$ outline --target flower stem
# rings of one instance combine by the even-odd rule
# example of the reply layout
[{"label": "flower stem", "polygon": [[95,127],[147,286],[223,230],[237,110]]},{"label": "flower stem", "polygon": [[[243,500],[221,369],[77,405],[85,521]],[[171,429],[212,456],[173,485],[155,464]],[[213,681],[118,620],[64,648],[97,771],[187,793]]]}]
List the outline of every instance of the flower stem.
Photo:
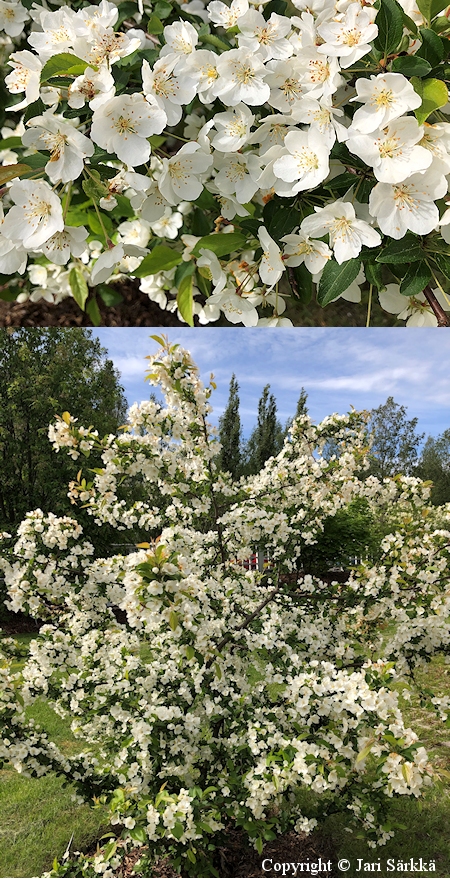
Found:
[{"label": "flower stem", "polygon": [[373,286],[374,285],[370,284],[369,293],[368,306],[366,324],[366,328],[370,326],[371,314],[372,302],[373,290]]},{"label": "flower stem", "polygon": [[429,285],[427,285],[423,292],[437,320],[438,327],[449,327],[450,323],[445,312],[439,303],[434,293]]}]

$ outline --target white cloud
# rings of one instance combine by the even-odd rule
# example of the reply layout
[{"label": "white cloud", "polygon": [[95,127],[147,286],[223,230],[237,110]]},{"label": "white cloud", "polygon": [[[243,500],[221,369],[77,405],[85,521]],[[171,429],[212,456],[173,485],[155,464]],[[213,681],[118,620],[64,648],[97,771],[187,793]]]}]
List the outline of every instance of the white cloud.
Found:
[{"label": "white cloud", "polygon": [[433,328],[416,330],[395,328],[209,328],[104,328],[95,331],[120,372],[129,402],[148,398],[150,389],[143,379],[146,368],[145,357],[157,350],[157,343],[149,337],[154,334],[167,336],[172,343],[178,342],[189,350],[200,368],[204,381],[208,384],[210,372],[214,373],[218,387],[211,400],[214,407],[213,420],[218,420],[226,405],[231,374],[235,372],[240,386],[241,414],[245,433],[249,433],[256,420],[258,400],[264,386],[269,383],[277,401],[279,416],[283,422],[293,412],[302,386],[307,390],[310,414],[316,422],[331,412],[346,412],[353,405],[358,409],[370,409],[383,403],[389,395],[408,408],[408,417],[419,416],[419,429],[436,435],[450,425],[450,392],[445,366],[450,360],[450,334],[440,334]]}]

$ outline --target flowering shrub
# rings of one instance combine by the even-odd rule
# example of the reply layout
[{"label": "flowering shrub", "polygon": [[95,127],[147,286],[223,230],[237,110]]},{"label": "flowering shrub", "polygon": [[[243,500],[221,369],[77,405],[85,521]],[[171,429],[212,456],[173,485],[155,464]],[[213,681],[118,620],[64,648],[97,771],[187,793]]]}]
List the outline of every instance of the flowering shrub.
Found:
[{"label": "flowering shrub", "polygon": [[[164,345],[150,361],[149,380],[164,390],[166,405],[151,400],[131,408],[126,432],[100,440],[95,430],[81,430],[67,412],[49,429],[53,446],[77,459],[101,447],[104,467],[71,483],[70,496],[84,505],[97,523],[112,523],[119,530],[135,527],[148,536],[132,553],[98,560],[76,520],[33,511],[21,523],[14,549],[2,559],[11,608],[25,610],[45,621],[22,673],[9,673],[6,655],[15,652],[7,641],[3,671],[5,685],[1,706],[3,737],[0,754],[22,773],[39,776],[53,770],[74,784],[81,798],[106,805],[127,846],[148,843],[150,859],[169,848],[184,874],[212,876],[215,852],[232,822],[241,827],[260,853],[266,841],[291,828],[308,833],[331,811],[344,810],[350,826],[363,829],[372,847],[393,835],[388,806],[396,797],[419,797],[434,777],[424,748],[403,721],[394,684],[450,645],[448,578],[450,531],[427,524],[427,485],[414,478],[358,479],[364,459],[364,418],[359,414],[333,415],[315,427],[305,415],[296,420],[280,454],[269,460],[259,474],[236,482],[217,469],[218,445],[207,422],[211,389],[203,386],[187,351],[159,340]],[[384,514],[392,531],[383,540],[378,564],[361,563],[345,584],[327,584],[310,575],[295,577],[296,558],[321,535],[323,525],[359,497]],[[71,729],[83,742],[81,754],[65,756],[35,724],[26,721],[24,709],[44,695],[59,713],[71,717]],[[92,864],[82,856],[79,870],[111,876],[119,860],[113,840]],[[266,574],[244,569],[240,562],[259,544],[269,549],[273,566]],[[423,697],[445,717],[447,703],[429,694]],[[328,460],[321,453],[332,439],[340,453]],[[127,489],[139,473],[141,480],[138,502]],[[54,869],[73,877],[73,860]],[[162,500],[158,507],[152,499],[155,485]]]},{"label": "flowering shrub", "polygon": [[450,209],[445,208],[450,169],[449,76],[449,25],[446,0],[308,0],[233,0],[228,7],[220,0],[179,2],[132,0],[88,6],[81,2],[0,0],[0,23],[11,103],[0,149],[3,208],[0,237],[0,268],[8,298],[57,303],[69,295],[99,324],[98,296],[109,306],[121,296],[108,282],[130,275],[140,280],[140,288],[163,309],[174,310],[190,325],[195,314],[202,325],[221,319],[246,326],[291,324],[282,314],[299,300],[305,307],[314,295],[321,307],[341,297],[357,303],[368,290],[368,320],[375,291],[383,309],[412,325],[446,325],[450,303],[447,279],[450,273]]}]

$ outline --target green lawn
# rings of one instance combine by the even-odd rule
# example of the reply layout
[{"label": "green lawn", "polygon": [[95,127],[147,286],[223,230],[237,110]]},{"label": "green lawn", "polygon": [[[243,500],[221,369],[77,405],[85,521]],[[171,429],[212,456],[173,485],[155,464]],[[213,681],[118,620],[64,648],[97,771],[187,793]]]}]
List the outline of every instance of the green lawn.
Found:
[{"label": "green lawn", "polygon": [[[0,770],[0,877],[38,877],[51,868],[54,857],[62,857],[73,833],[72,850],[83,849],[92,845],[107,829],[105,813],[76,803],[72,799],[73,790],[69,787],[63,787],[63,780],[55,774],[35,779],[29,779],[10,769]],[[30,714],[48,733],[51,739],[66,753],[77,751],[81,746],[71,733],[69,720],[60,718],[43,700],[34,705]],[[35,636],[27,634],[16,638],[23,644],[27,644]]]},{"label": "green lawn", "polygon": [[[351,863],[351,871],[346,872],[348,876],[375,877],[433,877],[446,878],[450,876],[450,789],[448,778],[442,776],[421,800],[405,798],[396,801],[393,808],[393,815],[404,827],[384,846],[372,851],[364,842],[345,832],[341,817],[328,821],[327,828],[335,840],[338,859],[347,858]],[[400,700],[404,717],[426,747],[435,770],[450,772],[450,729],[433,714],[421,708],[417,697],[408,702]],[[434,660],[425,671],[417,676],[418,683],[434,688],[439,695],[450,694],[450,666]],[[408,861],[412,858],[417,862],[421,856],[424,863],[435,860],[435,871],[387,870],[387,859]],[[381,873],[375,864],[375,870],[362,870],[363,863],[375,863],[379,860],[381,864]],[[359,866],[358,859],[363,860]]]},{"label": "green lawn", "polygon": [[[74,834],[72,849],[86,851],[108,830],[104,813],[72,802],[70,788],[64,788],[61,780],[53,774],[41,779],[27,779],[7,769],[0,772],[0,877],[37,877],[50,868],[54,857],[61,857],[70,839]],[[324,831],[333,837],[338,859],[349,859],[352,868],[345,873],[335,872],[341,876],[362,877],[432,877],[441,878],[450,876],[450,795],[448,783],[444,777],[419,801],[403,798],[394,804],[394,814],[404,827],[386,846],[372,851],[363,841],[345,831],[345,816],[338,815],[328,820]],[[420,707],[417,700],[403,704],[405,717],[427,747],[435,768],[450,771],[450,730],[433,715]],[[33,707],[32,716],[42,724],[56,743],[68,753],[80,747],[71,733],[68,721],[59,718],[42,700]],[[450,692],[450,667],[434,660],[421,680],[443,693]],[[435,859],[435,871],[387,870],[387,859],[408,861],[421,858],[426,862]],[[375,870],[364,870],[363,863],[374,863]],[[21,641],[27,643],[31,637],[22,637]]]}]

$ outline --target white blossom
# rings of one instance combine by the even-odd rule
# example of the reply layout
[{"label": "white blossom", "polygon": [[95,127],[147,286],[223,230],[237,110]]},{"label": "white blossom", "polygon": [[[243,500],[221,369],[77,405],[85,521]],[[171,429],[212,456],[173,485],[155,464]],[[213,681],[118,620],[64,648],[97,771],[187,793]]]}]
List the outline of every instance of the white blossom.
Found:
[{"label": "white blossom", "polygon": [[183,146],[173,158],[163,160],[163,170],[158,182],[160,192],[170,205],[174,205],[183,200],[191,201],[199,196],[203,189],[202,176],[210,167],[212,163],[212,158],[201,150],[197,143],[188,143]]},{"label": "white blossom", "polygon": [[61,116],[55,116],[51,110],[46,110],[43,115],[32,118],[29,122],[29,128],[22,136],[22,141],[25,146],[33,146],[50,152],[50,158],[45,167],[46,172],[52,183],[73,181],[77,179],[83,171],[85,159],[93,155],[94,151],[94,145],[91,140],[81,133]]},{"label": "white blossom", "polygon": [[350,128],[346,143],[349,150],[365,160],[367,164],[372,165],[376,179],[385,183],[400,183],[414,173],[425,171],[432,163],[432,153],[419,145],[424,135],[424,128],[418,125],[417,120],[411,117],[404,117],[388,124],[383,130],[376,130],[370,135],[354,133]]},{"label": "white blossom", "polygon": [[9,192],[14,205],[9,209],[2,226],[2,232],[4,236],[22,243],[25,248],[30,249],[41,247],[53,234],[64,231],[64,223],[61,202],[48,183],[41,181],[14,181]]},{"label": "white blossom", "polygon": [[363,9],[358,2],[351,2],[344,14],[336,20],[327,22],[318,27],[318,32],[325,44],[318,46],[318,52],[331,56],[337,56],[342,68],[348,68],[371,50],[370,42],[376,38],[378,31],[378,27],[373,21],[374,17],[367,7]]},{"label": "white blossom", "polygon": [[217,71],[219,75],[214,91],[216,96],[220,97],[223,102],[233,107],[241,103],[251,105],[260,105],[269,99],[270,87],[264,80],[266,70],[263,62],[259,56],[247,50],[237,49],[232,49],[220,56],[217,62]]},{"label": "white blossom", "polygon": [[364,105],[356,110],[352,122],[352,128],[362,133],[367,134],[386,127],[389,123],[402,116],[409,111],[417,109],[421,104],[421,98],[415,91],[409,80],[400,73],[388,73],[373,75],[368,78],[357,78],[355,85],[357,95],[350,100],[360,102]]},{"label": "white blossom", "polygon": [[329,150],[327,144],[316,130],[310,129],[307,131],[289,132],[284,139],[285,153],[274,162],[273,168],[275,175],[285,182],[293,182],[292,195],[306,189],[310,189],[322,182],[329,174]]},{"label": "white blossom", "polygon": [[116,155],[130,166],[138,166],[147,162],[150,156],[151,148],[147,139],[154,134],[160,133],[166,125],[167,117],[155,101],[152,105],[139,94],[117,96],[113,97],[94,112],[91,133],[92,140],[100,146]]},{"label": "white blossom", "polygon": [[279,247],[269,234],[265,227],[261,226],[258,231],[258,237],[263,249],[263,254],[258,271],[262,282],[272,288],[279,280],[285,270],[285,267],[281,256],[281,252]]},{"label": "white blossom", "polygon": [[349,202],[338,199],[334,204],[315,209],[315,214],[307,216],[302,222],[300,231],[309,236],[318,237],[329,234],[330,244],[333,248],[336,260],[339,264],[358,256],[363,246],[376,247],[381,243],[381,235],[366,222],[356,218],[355,207]]},{"label": "white blossom", "polygon": [[27,11],[18,0],[0,0],[0,29],[4,31],[9,37],[17,37],[23,32],[24,24],[28,19],[29,15]]},{"label": "white blossom", "polygon": [[322,270],[332,254],[329,248],[324,242],[310,238],[302,230],[298,233],[293,233],[283,236],[282,240],[287,245],[284,249],[285,265],[295,267],[304,263],[306,267],[311,274],[316,274]]},{"label": "white blossom", "polygon": [[370,214],[375,218],[379,227],[383,233],[397,240],[403,238],[408,230],[421,235],[426,235],[434,229],[439,222],[439,212],[434,200],[443,197],[447,191],[447,182],[441,174],[434,173],[430,170],[426,176],[420,173],[413,175],[397,185],[378,183],[371,192],[369,203]]}]

